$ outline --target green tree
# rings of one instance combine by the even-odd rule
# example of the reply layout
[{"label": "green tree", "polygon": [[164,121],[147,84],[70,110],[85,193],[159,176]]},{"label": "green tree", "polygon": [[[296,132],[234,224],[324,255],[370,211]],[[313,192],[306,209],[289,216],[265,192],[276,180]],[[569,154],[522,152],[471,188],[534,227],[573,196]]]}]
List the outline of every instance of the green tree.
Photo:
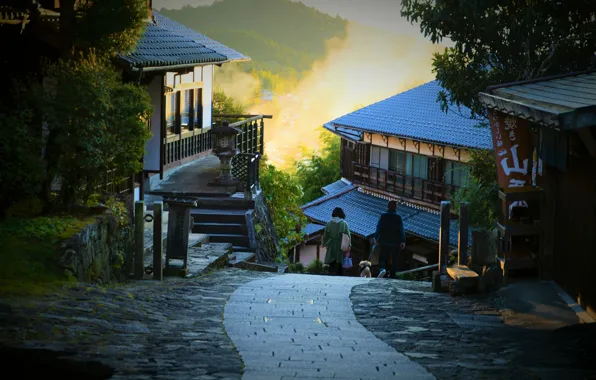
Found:
[{"label": "green tree", "polygon": [[490,230],[494,228],[494,224],[499,212],[500,202],[498,196],[498,190],[497,175],[493,152],[488,150],[472,150],[470,153],[470,170],[467,182],[464,186],[460,187],[453,197],[454,206],[454,210],[458,211],[460,202],[469,202],[468,206],[469,222],[471,226],[486,230]]},{"label": "green tree", "polygon": [[313,151],[307,153],[308,156],[299,161],[295,164],[297,178],[303,190],[302,203],[307,203],[323,195],[321,188],[331,183],[340,179],[340,151],[341,141],[339,137],[325,130],[323,130],[320,136],[322,142],[322,146],[319,152]]},{"label": "green tree", "polygon": [[302,229],[308,222],[300,207],[303,195],[302,189],[297,179],[289,173],[279,170],[272,165],[268,163],[266,157],[261,161],[260,176],[260,180],[262,188],[270,213],[274,229],[280,241],[280,245],[283,253],[287,252],[289,248],[303,241]]},{"label": "green tree", "polygon": [[82,0],[77,6],[75,0],[60,0],[60,40],[63,58],[69,58],[77,51],[83,51],[88,52],[91,48],[96,55],[114,55],[118,53],[125,53],[133,49],[145,29],[145,21],[148,16],[147,0],[104,0],[100,1]]},{"label": "green tree", "polygon": [[[213,102],[212,111],[214,116],[221,115],[242,115],[246,113],[246,109],[244,105],[240,103],[235,99],[229,96],[227,96],[223,90],[218,88],[214,91],[213,98]],[[228,118],[228,122],[232,122],[238,119],[237,118]]]},{"label": "green tree", "polygon": [[433,65],[436,77],[445,90],[441,92],[438,99],[445,110],[454,105],[470,107],[474,116],[486,116],[486,110],[477,99],[477,94],[490,85],[585,69],[589,67],[595,49],[596,29],[594,22],[596,15],[596,3],[592,0],[569,0],[563,1],[541,0],[524,1],[466,0],[403,0],[401,14],[409,20],[420,24],[421,32],[435,43],[439,43],[443,38],[449,38],[456,45],[434,55]]},{"label": "green tree", "polygon": [[[40,96],[40,108],[43,113],[47,136],[45,156],[47,164],[47,178],[58,176],[61,180],[61,189],[60,193],[62,204],[68,207],[76,200],[86,201],[89,196],[95,192],[94,186],[99,184],[103,176],[108,170],[117,169],[122,175],[137,172],[142,169],[140,160],[143,156],[145,144],[150,136],[146,121],[150,118],[152,111],[148,92],[144,88],[131,84],[124,84],[110,64],[99,58],[92,56],[68,61],[61,60],[48,66],[46,74],[47,84],[37,91]],[[47,85],[51,81],[59,86]]]}]

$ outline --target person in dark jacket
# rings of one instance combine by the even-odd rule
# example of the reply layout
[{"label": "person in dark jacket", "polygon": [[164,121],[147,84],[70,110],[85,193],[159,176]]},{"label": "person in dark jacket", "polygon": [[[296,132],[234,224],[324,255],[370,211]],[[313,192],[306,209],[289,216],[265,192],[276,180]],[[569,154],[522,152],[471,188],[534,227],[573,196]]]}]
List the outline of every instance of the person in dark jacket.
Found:
[{"label": "person in dark jacket", "polygon": [[374,243],[379,246],[379,261],[380,269],[379,278],[385,277],[388,268],[390,273],[390,278],[394,278],[397,270],[404,270],[405,261],[401,251],[405,249],[406,244],[406,240],[403,222],[401,216],[397,214],[397,203],[394,199],[388,202],[388,211],[381,215],[377,224]]}]

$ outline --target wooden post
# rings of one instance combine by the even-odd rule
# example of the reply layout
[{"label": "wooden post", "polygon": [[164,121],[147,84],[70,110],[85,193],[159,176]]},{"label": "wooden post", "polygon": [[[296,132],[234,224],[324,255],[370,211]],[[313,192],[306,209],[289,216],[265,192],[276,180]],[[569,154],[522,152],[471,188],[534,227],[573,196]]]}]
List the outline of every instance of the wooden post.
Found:
[{"label": "wooden post", "polygon": [[154,215],[153,224],[153,279],[160,281],[163,279],[163,232],[163,202],[155,202],[153,206],[153,217]]},{"label": "wooden post", "polygon": [[319,241],[317,241],[316,252],[316,258],[319,262],[320,260],[320,245],[321,245]]},{"label": "wooden post", "polygon": [[459,209],[459,224],[458,247],[458,265],[467,265],[468,263],[468,236],[469,227],[468,222],[468,202],[461,202]]},{"label": "wooden post", "polygon": [[144,216],[145,206],[144,201],[136,201],[135,204],[135,225],[134,229],[135,233],[134,266],[134,275],[135,279],[142,279],[144,274],[144,257],[143,259],[144,251]]},{"label": "wooden post", "polygon": [[439,265],[438,269],[440,273],[443,273],[448,263],[449,257],[449,247],[450,213],[450,207],[451,205],[449,201],[442,201],[440,205],[440,217],[441,225],[440,223],[439,246],[439,259],[438,263]]}]

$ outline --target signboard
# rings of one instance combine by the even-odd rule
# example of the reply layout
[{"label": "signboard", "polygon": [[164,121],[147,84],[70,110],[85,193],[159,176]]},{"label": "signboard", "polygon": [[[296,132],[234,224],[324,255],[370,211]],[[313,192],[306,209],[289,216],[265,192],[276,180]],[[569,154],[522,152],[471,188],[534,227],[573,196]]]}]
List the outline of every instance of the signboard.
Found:
[{"label": "signboard", "polygon": [[533,151],[531,136],[531,131],[527,121],[489,109],[489,116],[497,169],[498,183],[500,188],[506,191],[516,190],[514,188],[528,187],[532,187]]}]

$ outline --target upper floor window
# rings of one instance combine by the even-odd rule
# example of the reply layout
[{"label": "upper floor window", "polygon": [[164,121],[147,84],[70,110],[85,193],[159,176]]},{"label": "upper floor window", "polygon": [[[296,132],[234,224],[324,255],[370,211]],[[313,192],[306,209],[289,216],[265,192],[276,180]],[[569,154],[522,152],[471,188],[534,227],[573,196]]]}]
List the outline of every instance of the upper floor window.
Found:
[{"label": "upper floor window", "polygon": [[469,169],[468,165],[459,162],[453,161],[446,161],[445,165],[445,169],[444,182],[449,185],[460,187],[465,185],[467,181],[469,173]]},{"label": "upper floor window", "polygon": [[[165,94],[166,100],[166,124],[169,131],[173,133],[175,131],[176,121],[176,107],[180,105],[180,123],[182,127],[192,129],[191,126],[201,127],[203,118],[203,91],[201,87],[197,89],[192,89],[179,91],[175,91]],[[193,118],[194,123],[191,123],[190,117],[191,115],[191,108],[194,114]],[[180,96],[180,104],[177,106],[177,96]]]},{"label": "upper floor window", "polygon": [[394,150],[389,150],[389,162],[388,166],[389,170],[395,172],[423,179],[428,179],[428,157],[426,156],[414,153]]}]

